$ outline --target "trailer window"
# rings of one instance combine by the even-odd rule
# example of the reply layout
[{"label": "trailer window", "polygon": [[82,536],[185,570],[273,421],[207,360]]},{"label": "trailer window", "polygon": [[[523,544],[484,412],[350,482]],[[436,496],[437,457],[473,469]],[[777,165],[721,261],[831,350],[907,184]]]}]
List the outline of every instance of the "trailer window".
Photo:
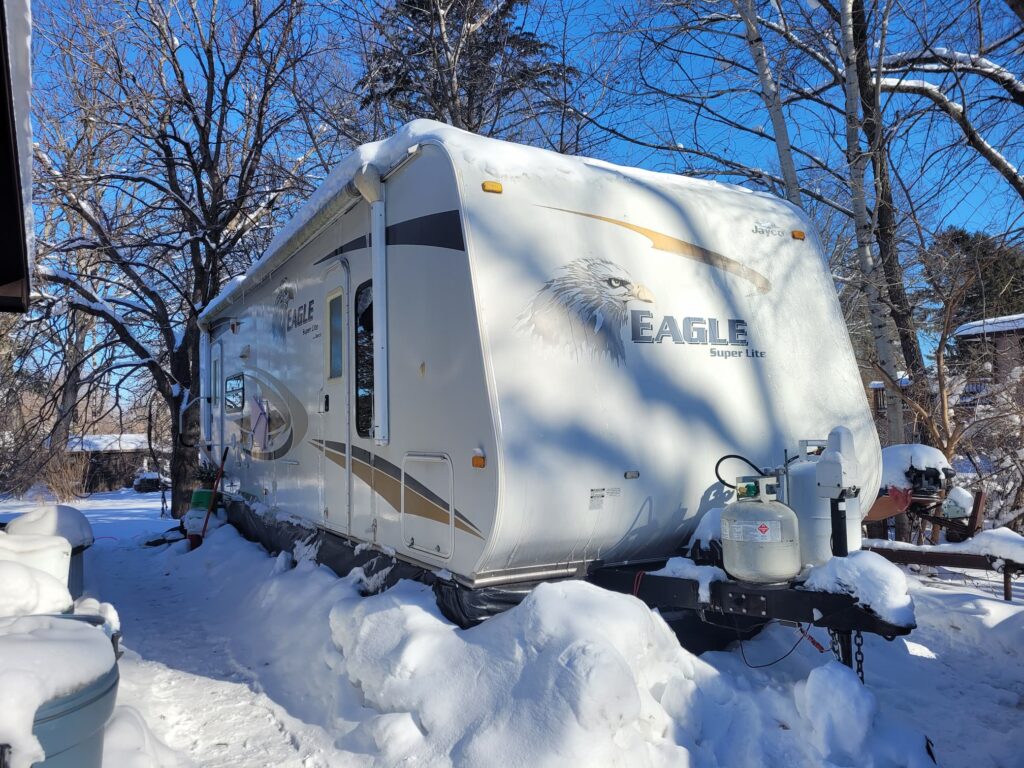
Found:
[{"label": "trailer window", "polygon": [[236,413],[243,410],[244,402],[244,379],[242,374],[237,374],[226,379],[224,386],[224,410],[229,413]]},{"label": "trailer window", "polygon": [[329,378],[333,379],[341,377],[343,373],[342,367],[343,337],[342,333],[343,315],[343,297],[339,294],[329,299],[328,306],[329,321],[328,338],[328,358]]},{"label": "trailer window", "polygon": [[374,381],[372,281],[368,281],[359,286],[355,295],[355,320],[354,324],[355,336],[355,417],[357,434],[362,437],[371,437],[373,420],[373,395]]}]

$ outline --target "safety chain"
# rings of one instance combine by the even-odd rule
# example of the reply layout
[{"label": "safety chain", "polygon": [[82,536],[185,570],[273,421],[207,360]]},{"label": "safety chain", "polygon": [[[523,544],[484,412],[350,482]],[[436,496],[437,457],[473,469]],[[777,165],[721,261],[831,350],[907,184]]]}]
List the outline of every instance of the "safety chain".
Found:
[{"label": "safety chain", "polygon": [[830,648],[836,660],[841,662],[842,661],[840,648],[837,634],[832,628],[827,628],[830,642]]},{"label": "safety chain", "polygon": [[864,682],[864,671],[863,666],[864,658],[863,647],[864,639],[861,631],[857,630],[854,634],[854,644],[856,649],[854,656],[857,674],[863,685]]}]

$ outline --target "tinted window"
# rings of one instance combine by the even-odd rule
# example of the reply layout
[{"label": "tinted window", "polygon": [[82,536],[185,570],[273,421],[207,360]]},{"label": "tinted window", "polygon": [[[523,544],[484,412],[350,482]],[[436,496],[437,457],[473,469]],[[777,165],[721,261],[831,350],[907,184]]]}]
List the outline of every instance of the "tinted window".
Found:
[{"label": "tinted window", "polygon": [[338,295],[329,300],[329,379],[337,378],[342,376],[343,340],[342,330],[343,320],[343,303],[342,296]]},{"label": "tinted window", "polygon": [[373,349],[373,314],[371,281],[367,281],[358,287],[355,297],[355,417],[357,433],[362,437],[371,437],[373,422],[373,398],[374,376]]},{"label": "tinted window", "polygon": [[243,409],[245,397],[244,394],[244,379],[242,374],[237,374],[226,379],[224,387],[224,409],[228,412],[239,412]]}]

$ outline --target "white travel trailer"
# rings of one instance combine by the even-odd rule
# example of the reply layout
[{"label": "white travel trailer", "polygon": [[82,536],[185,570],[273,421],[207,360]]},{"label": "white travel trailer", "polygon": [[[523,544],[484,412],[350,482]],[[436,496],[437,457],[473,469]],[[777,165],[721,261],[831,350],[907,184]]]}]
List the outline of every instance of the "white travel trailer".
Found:
[{"label": "white travel trailer", "polygon": [[805,214],[785,201],[734,186],[633,169],[478,137],[437,123],[417,120],[383,142],[362,147],[337,169],[244,277],[231,283],[203,313],[205,440],[211,456],[228,447],[227,486],[258,508],[305,519],[326,532],[451,576],[469,589],[579,575],[591,564],[664,559],[678,550],[703,512],[727,499],[713,469],[721,455],[738,452],[764,465],[775,465],[804,438],[823,438],[835,424],[848,425],[854,434],[866,510],[878,486],[881,454],[849,339],[818,238]]}]

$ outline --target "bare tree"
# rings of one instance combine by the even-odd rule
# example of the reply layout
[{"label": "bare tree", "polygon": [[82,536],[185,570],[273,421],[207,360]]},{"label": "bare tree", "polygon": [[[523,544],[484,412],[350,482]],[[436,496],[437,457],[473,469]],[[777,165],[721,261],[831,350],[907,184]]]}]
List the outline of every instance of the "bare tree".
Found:
[{"label": "bare tree", "polygon": [[180,516],[187,507],[191,473],[197,462],[199,366],[198,315],[217,293],[226,278],[246,268],[266,241],[266,231],[289,194],[304,185],[301,176],[311,151],[290,145],[288,131],[300,124],[294,88],[298,68],[317,53],[320,42],[316,10],[293,0],[231,4],[118,0],[98,5],[80,0],[68,0],[59,7],[47,7],[37,20],[38,95],[49,118],[37,135],[38,199],[56,221],[40,272],[52,289],[62,288],[66,306],[91,316],[114,332],[124,353],[117,366],[146,373],[170,412],[174,450],[171,466],[174,512]]}]

